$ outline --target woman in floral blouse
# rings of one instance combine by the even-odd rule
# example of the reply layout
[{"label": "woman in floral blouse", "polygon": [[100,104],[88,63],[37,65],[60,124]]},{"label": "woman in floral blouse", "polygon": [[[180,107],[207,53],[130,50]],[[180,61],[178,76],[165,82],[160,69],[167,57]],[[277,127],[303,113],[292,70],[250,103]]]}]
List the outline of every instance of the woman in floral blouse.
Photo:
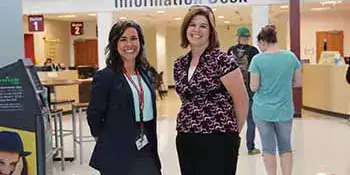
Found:
[{"label": "woman in floral blouse", "polygon": [[182,104],[177,120],[177,134],[176,143],[180,167],[182,175],[231,175],[236,173],[236,168],[240,139],[239,134],[246,120],[248,109],[248,97],[241,73],[233,56],[229,56],[224,52],[219,49],[220,45],[215,27],[215,17],[210,7],[197,5],[191,7],[185,17],[181,27],[181,47],[185,48],[189,47],[191,52],[177,59],[174,64],[174,76],[176,91],[180,97]]}]

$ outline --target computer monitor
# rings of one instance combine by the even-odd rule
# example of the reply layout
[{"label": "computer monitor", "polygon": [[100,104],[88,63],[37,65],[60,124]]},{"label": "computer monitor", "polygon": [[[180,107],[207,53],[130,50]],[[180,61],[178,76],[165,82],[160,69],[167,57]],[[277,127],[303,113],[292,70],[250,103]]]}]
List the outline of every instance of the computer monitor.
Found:
[{"label": "computer monitor", "polygon": [[346,64],[350,65],[350,56],[348,57],[344,57],[345,63]]},{"label": "computer monitor", "polygon": [[40,71],[44,72],[53,71],[53,67],[51,66],[37,66],[35,67],[36,71]]},{"label": "computer monitor", "polygon": [[77,68],[79,77],[80,79],[84,79],[93,77],[96,71],[96,68],[93,66],[78,66]]}]

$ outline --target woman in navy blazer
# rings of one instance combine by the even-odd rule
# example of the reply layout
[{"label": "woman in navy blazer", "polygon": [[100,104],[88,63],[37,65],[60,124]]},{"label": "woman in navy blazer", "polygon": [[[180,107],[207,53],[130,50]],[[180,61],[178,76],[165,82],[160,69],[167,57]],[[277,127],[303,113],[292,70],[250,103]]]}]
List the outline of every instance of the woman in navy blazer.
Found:
[{"label": "woman in navy blazer", "polygon": [[94,77],[91,92],[90,100],[87,112],[87,118],[91,133],[97,140],[90,162],[90,166],[98,170],[103,175],[160,175],[161,166],[157,148],[156,113],[156,106],[155,95],[150,75],[148,70],[149,66],[145,56],[144,42],[144,37],[140,26],[136,23],[132,21],[120,21],[113,25],[109,35],[109,43],[106,48],[107,59],[106,63],[107,67],[97,72]]}]

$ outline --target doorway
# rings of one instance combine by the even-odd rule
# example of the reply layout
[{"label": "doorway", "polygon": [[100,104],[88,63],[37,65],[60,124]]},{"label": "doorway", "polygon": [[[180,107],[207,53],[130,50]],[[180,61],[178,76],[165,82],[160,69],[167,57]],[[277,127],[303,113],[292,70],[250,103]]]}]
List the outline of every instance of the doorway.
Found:
[{"label": "doorway", "polygon": [[97,40],[95,39],[88,39],[84,40],[78,40],[74,41],[74,46],[75,62],[75,66],[93,66],[97,67],[98,65],[98,49]]},{"label": "doorway", "polygon": [[24,34],[24,44],[25,54],[25,58],[31,59],[30,60],[34,63],[32,64],[36,64],[35,59],[34,43],[34,39],[33,34]]},{"label": "doorway", "polygon": [[334,30],[336,31],[317,31],[316,34],[316,44],[317,62],[318,64],[322,51],[326,50],[331,51],[337,51],[341,54],[342,58],[344,56],[343,54],[344,50],[343,46],[344,32],[342,31],[338,31]]}]

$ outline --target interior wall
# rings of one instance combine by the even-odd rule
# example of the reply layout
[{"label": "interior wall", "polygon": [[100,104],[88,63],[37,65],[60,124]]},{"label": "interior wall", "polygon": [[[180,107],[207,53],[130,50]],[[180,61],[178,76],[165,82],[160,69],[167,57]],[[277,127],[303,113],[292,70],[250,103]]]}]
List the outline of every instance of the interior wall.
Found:
[{"label": "interior wall", "polygon": [[280,49],[287,49],[287,22],[285,21],[278,21],[280,22],[276,22],[275,24],[277,32],[278,43],[277,44]]},{"label": "interior wall", "polygon": [[[350,55],[350,26],[350,19],[346,17],[347,12],[314,12],[310,13],[302,14],[301,23],[301,59],[310,59],[311,63],[316,62],[316,31],[329,30],[344,30],[344,53],[346,56]],[[96,21],[87,21],[84,28],[85,34],[78,37],[74,37],[70,36],[70,22],[65,22],[50,20],[45,20],[45,32],[34,32],[35,52],[36,63],[41,64],[45,61],[44,54],[44,44],[43,37],[52,37],[59,38],[61,42],[58,45],[57,49],[58,61],[68,65],[74,60],[73,40],[80,37],[87,39],[96,38]],[[179,46],[180,42],[180,26],[168,26],[166,32],[166,70],[165,72],[167,84],[174,85],[173,74],[173,63],[179,56],[188,52],[188,49],[184,49]],[[143,27],[146,44],[146,50],[148,59],[151,65],[156,67],[157,63],[156,42],[156,28],[152,26],[146,26],[148,27]],[[237,25],[225,25],[217,27],[222,50],[225,51],[232,45],[236,44],[236,38],[235,33],[239,26]],[[289,26],[288,17],[282,15],[275,23],[278,31],[279,47],[282,49],[290,49]],[[28,29],[27,19],[24,19],[24,32],[29,34]],[[256,38],[251,38],[252,40]]]},{"label": "interior wall", "polygon": [[157,66],[157,61],[156,44],[156,31],[155,27],[143,27],[144,36],[145,40],[145,48],[148,60],[151,65],[152,66],[156,68]]},{"label": "interior wall", "polygon": [[69,36],[68,32],[70,31],[69,24],[68,22],[56,21],[48,21],[45,26],[46,26],[46,33],[45,37],[50,39],[51,38],[55,38],[59,39],[59,43],[58,43],[56,48],[57,50],[57,60],[54,61],[57,63],[62,63],[66,65],[69,65],[69,60],[68,62],[69,56]]},{"label": "interior wall", "polygon": [[75,62],[74,53],[74,40],[79,39],[97,39],[97,31],[96,29],[97,25],[96,21],[83,21],[84,23],[84,34],[79,36],[72,36],[70,33],[70,21],[69,24],[69,29],[68,33],[69,37],[69,64],[70,66],[74,66]]},{"label": "interior wall", "polygon": [[[156,37],[155,39],[156,33],[156,29],[153,27],[143,27],[144,36],[146,41],[145,46],[147,57],[148,60],[152,66],[156,66],[157,64],[156,51]],[[79,36],[71,36],[70,34],[70,65],[74,67],[74,40],[79,39],[98,39],[96,32],[97,21],[84,21],[84,34]]]},{"label": "interior wall", "polygon": [[[340,30],[344,30],[344,54],[348,56],[350,55],[350,21],[348,12],[322,12],[318,13],[312,13],[302,15],[301,26],[301,38],[307,38],[306,40],[302,40],[301,44],[302,56],[313,60],[313,62],[316,62],[316,31],[323,31]],[[313,52],[309,54],[308,50],[311,50],[312,48]]]},{"label": "interior wall", "polygon": [[[59,61],[67,65],[74,65],[74,47],[73,43],[75,39],[97,39],[96,32],[96,21],[84,21],[84,34],[80,36],[70,36],[70,23],[50,20],[45,20],[45,32],[38,32],[34,33],[35,47],[35,51],[36,59],[38,64],[42,64],[45,60],[44,55],[44,43],[42,38],[45,36],[48,37],[55,37],[59,38],[61,42],[58,47],[57,50]],[[173,74],[173,63],[179,56],[187,53],[189,49],[184,49],[180,47],[180,26],[173,26],[167,27],[166,44],[167,52],[166,61],[166,70],[164,76],[167,76],[163,79],[167,80],[167,84],[174,85]],[[156,27],[143,27],[146,44],[146,52],[148,60],[152,66],[156,67],[157,63],[156,42]],[[231,24],[217,27],[220,42],[222,50],[226,52],[230,46],[236,44],[237,40],[235,35],[236,31],[240,26]],[[28,25],[25,19],[25,32],[27,32]],[[279,34],[283,35],[283,31]],[[247,26],[251,28],[248,24]]]},{"label": "interior wall", "polygon": [[180,27],[167,27],[166,43],[166,47],[167,51],[166,50],[167,55],[166,66],[166,71],[165,75],[167,76],[167,84],[170,85],[174,85],[173,74],[173,65],[175,60],[182,55],[186,54],[188,51],[188,49],[184,49],[180,47]]},{"label": "interior wall", "polygon": [[42,32],[29,32],[28,27],[28,23],[27,18],[23,18],[23,24],[24,30],[23,28],[24,33],[32,33],[34,37],[35,62],[39,65],[43,65],[46,59],[45,56],[45,46],[44,37],[49,38],[47,39],[55,38],[59,39],[59,43],[57,45],[56,50],[57,60],[55,60],[55,62],[59,62],[68,65],[69,63],[69,23],[67,22],[51,20],[46,19],[44,22],[44,31]]},{"label": "interior wall", "polygon": [[[325,31],[340,30],[344,31],[344,55],[349,57],[350,53],[350,20],[348,17],[348,12],[344,11],[340,12],[335,12],[326,11],[322,12],[315,12],[305,13],[301,15],[301,59],[309,59],[311,63],[316,63],[316,31]],[[289,33],[289,29],[287,35],[289,39]]]}]

